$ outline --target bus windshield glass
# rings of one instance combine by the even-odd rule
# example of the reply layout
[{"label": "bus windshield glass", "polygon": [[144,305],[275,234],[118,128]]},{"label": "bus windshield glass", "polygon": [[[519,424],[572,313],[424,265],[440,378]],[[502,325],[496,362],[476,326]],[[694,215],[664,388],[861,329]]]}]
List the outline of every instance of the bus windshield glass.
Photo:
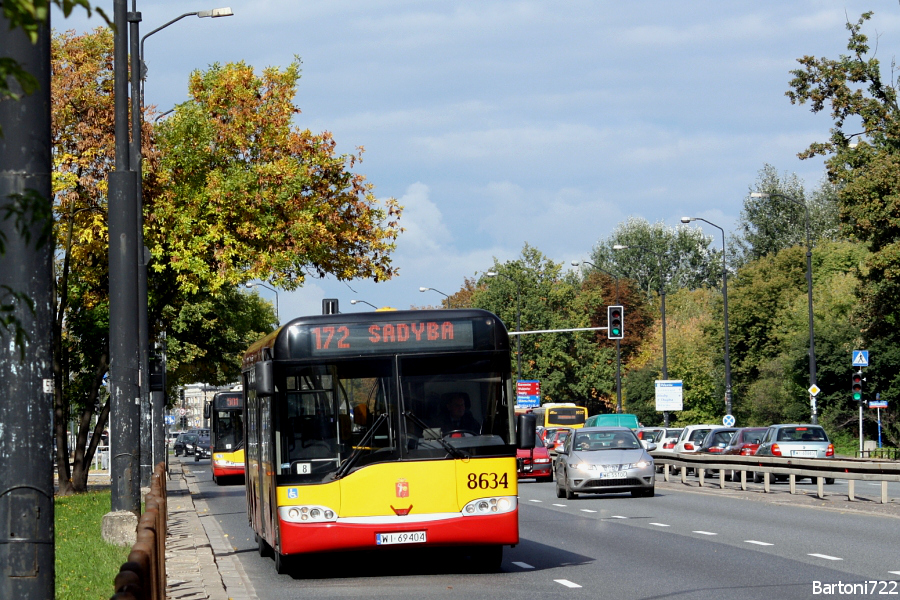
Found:
[{"label": "bus windshield glass", "polygon": [[289,481],[316,483],[343,476],[365,465],[378,462],[425,459],[448,459],[474,455],[488,456],[508,451],[511,433],[502,354],[476,352],[458,356],[452,354],[374,357],[366,357],[287,367],[284,401],[277,403],[276,418],[279,474]]}]

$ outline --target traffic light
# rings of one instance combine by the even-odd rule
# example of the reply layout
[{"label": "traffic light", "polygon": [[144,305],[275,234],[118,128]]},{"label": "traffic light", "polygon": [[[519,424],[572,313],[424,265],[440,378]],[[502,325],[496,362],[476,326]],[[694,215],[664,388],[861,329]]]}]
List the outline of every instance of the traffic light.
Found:
[{"label": "traffic light", "polygon": [[863,375],[862,371],[856,371],[852,376],[852,386],[851,388],[852,392],[853,400],[857,402],[862,402]]},{"label": "traffic light", "polygon": [[608,339],[623,339],[624,335],[624,308],[620,305],[616,305],[612,306],[608,306],[608,327],[607,331],[608,335]]}]

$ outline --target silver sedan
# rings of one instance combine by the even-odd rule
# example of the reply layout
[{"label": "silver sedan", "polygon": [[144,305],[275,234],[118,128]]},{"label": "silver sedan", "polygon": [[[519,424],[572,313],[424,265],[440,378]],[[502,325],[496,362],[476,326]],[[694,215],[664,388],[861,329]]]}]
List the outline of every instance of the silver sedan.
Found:
[{"label": "silver sedan", "polygon": [[577,429],[567,439],[557,458],[555,469],[557,497],[574,499],[578,493],[618,493],[630,491],[633,496],[653,497],[655,490],[655,474],[653,458],[647,453],[657,447],[651,443],[645,450],[631,429],[623,427],[598,427]]}]

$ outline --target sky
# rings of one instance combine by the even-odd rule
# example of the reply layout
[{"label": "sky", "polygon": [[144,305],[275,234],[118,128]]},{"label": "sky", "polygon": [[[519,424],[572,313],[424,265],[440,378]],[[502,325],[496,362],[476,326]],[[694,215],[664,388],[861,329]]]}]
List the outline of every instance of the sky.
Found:
[{"label": "sky", "polygon": [[[405,207],[393,262],[399,274],[387,283],[308,278],[301,290],[277,293],[280,320],[321,312],[323,298],[338,298],[341,312],[372,310],[366,305],[400,307],[439,305],[443,297],[425,286],[449,295],[495,263],[518,259],[526,243],[560,264],[585,259],[630,216],[678,227],[682,216],[703,217],[732,234],[745,200],[765,163],[786,174],[797,174],[812,191],[824,175],[822,160],[799,161],[796,153],[829,136],[830,116],[791,103],[785,95],[798,58],[807,55],[834,58],[847,52],[847,24],[869,9],[876,13],[864,28],[887,76],[900,40],[900,7],[896,1],[755,1],[574,0],[567,2],[526,1],[296,0],[162,0],[137,3],[143,35],[186,12],[230,6],[235,15],[219,19],[187,17],[145,39],[145,102],[165,111],[186,100],[189,73],[215,63],[244,62],[258,69],[303,60],[297,96],[297,127],[332,132],[340,154],[365,149],[364,160],[354,170],[367,176],[379,198],[395,197]],[[84,31],[104,23],[97,17],[86,19],[81,10],[65,21],[57,11],[52,22],[54,29]],[[720,245],[721,233],[708,226],[704,231]],[[260,286],[260,295],[274,301],[274,293]],[[97,4],[112,16],[112,1]]]}]

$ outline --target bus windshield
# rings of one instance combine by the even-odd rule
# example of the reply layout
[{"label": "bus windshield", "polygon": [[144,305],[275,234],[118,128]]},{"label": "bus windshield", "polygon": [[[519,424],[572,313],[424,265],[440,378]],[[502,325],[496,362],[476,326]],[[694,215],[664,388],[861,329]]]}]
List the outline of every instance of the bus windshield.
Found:
[{"label": "bus windshield", "polygon": [[231,452],[243,448],[243,435],[242,412],[231,410],[226,411],[220,410],[216,410],[214,428],[215,442],[215,446],[214,450],[220,452]]},{"label": "bus windshield", "polygon": [[279,473],[293,481],[315,483],[343,476],[364,465],[385,461],[457,458],[464,456],[487,456],[508,451],[511,433],[502,355],[470,353],[465,355],[429,355],[374,357],[288,367],[283,402],[277,403],[276,416]]}]

